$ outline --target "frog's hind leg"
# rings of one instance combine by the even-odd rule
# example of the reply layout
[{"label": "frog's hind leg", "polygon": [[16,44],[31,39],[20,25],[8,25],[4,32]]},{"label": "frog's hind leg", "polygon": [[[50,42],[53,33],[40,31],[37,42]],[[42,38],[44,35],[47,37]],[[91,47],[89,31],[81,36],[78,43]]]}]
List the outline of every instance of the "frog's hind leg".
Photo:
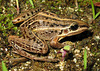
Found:
[{"label": "frog's hind leg", "polygon": [[58,62],[60,60],[58,59],[53,59],[46,57],[37,57],[28,53],[21,49],[18,49],[17,47],[16,51],[13,51],[14,53],[19,54],[22,56],[23,56],[32,60],[44,61],[51,62]]},{"label": "frog's hind leg", "polygon": [[42,54],[46,54],[48,51],[47,43],[46,45],[45,42],[41,41],[43,42],[39,41],[41,40],[35,37],[34,39],[30,40],[26,38],[26,39],[21,38],[18,36],[9,36],[8,39],[8,41],[13,48],[16,49],[22,49],[29,52]]},{"label": "frog's hind leg", "polygon": [[[47,53],[48,49],[47,44],[42,45],[42,47],[40,47],[40,45],[36,43],[38,41],[39,44],[39,39],[37,38],[36,37],[37,41],[35,42],[32,40],[31,40],[20,38],[17,36],[9,36],[8,41],[14,49],[16,51],[13,53],[16,53],[27,58],[36,60],[43,61],[56,62],[60,60],[58,59],[51,59],[47,57],[37,57],[27,52],[31,52],[43,54]],[[33,44],[33,42],[34,42],[34,43]]]}]

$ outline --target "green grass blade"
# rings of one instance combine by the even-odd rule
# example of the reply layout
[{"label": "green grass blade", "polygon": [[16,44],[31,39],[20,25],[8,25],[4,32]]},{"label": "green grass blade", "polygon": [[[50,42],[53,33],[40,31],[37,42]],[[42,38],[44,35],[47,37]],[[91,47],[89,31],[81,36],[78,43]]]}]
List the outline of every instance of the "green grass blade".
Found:
[{"label": "green grass blade", "polygon": [[34,5],[32,0],[29,0],[29,1],[31,4],[34,9]]},{"label": "green grass blade", "polygon": [[88,68],[87,67],[87,52],[85,48],[84,55],[84,69]]},{"label": "green grass blade", "polygon": [[2,70],[4,71],[8,71],[4,62],[3,60],[2,62]]},{"label": "green grass blade", "polygon": [[95,16],[95,19],[99,14],[100,16],[100,10]]},{"label": "green grass blade", "polygon": [[95,11],[93,1],[91,0],[91,3],[93,15],[93,19],[97,18],[95,16]]}]

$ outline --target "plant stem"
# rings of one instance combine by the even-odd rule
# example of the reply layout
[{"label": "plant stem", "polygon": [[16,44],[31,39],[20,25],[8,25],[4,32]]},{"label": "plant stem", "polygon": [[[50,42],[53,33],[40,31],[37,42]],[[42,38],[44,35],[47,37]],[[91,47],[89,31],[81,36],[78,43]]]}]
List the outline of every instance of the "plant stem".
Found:
[{"label": "plant stem", "polygon": [[95,18],[95,11],[93,3],[93,1],[91,0],[91,3],[93,15],[93,21]]}]

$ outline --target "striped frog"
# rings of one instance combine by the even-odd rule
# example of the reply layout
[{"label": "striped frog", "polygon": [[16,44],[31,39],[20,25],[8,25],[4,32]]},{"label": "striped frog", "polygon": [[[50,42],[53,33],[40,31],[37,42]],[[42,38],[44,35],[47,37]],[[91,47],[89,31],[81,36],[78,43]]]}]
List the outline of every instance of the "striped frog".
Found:
[{"label": "striped frog", "polygon": [[[66,37],[76,35],[81,33],[87,30],[88,30],[88,24],[82,21],[78,20],[62,18],[58,17],[56,14],[47,12],[48,11],[42,11],[39,9],[35,11],[33,11],[27,12],[21,15],[13,20],[14,23],[18,23],[24,21],[20,26],[21,31],[23,35],[23,37],[16,36],[12,35],[8,37],[8,41],[13,48],[15,49],[15,53],[16,53],[27,58],[37,60],[43,61],[47,61],[56,62],[60,60],[55,58],[54,59],[46,57],[37,57],[29,53],[30,52],[42,54],[46,54],[48,51],[48,46],[46,42],[48,40],[51,47],[57,48],[61,48],[65,46],[66,44],[64,42],[62,43],[59,42],[60,40],[65,38]],[[25,20],[27,17],[28,15],[28,19],[26,20]],[[31,17],[29,16],[32,15]]]}]

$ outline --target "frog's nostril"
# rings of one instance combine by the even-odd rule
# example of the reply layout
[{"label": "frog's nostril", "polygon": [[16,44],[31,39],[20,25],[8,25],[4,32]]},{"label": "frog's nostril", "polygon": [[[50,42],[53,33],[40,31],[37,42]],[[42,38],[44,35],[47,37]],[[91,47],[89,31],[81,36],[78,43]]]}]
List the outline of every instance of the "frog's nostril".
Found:
[{"label": "frog's nostril", "polygon": [[17,19],[17,21],[20,21],[20,19]]},{"label": "frog's nostril", "polygon": [[70,29],[73,30],[77,30],[78,29],[78,25],[76,24],[74,25],[72,25]]}]

